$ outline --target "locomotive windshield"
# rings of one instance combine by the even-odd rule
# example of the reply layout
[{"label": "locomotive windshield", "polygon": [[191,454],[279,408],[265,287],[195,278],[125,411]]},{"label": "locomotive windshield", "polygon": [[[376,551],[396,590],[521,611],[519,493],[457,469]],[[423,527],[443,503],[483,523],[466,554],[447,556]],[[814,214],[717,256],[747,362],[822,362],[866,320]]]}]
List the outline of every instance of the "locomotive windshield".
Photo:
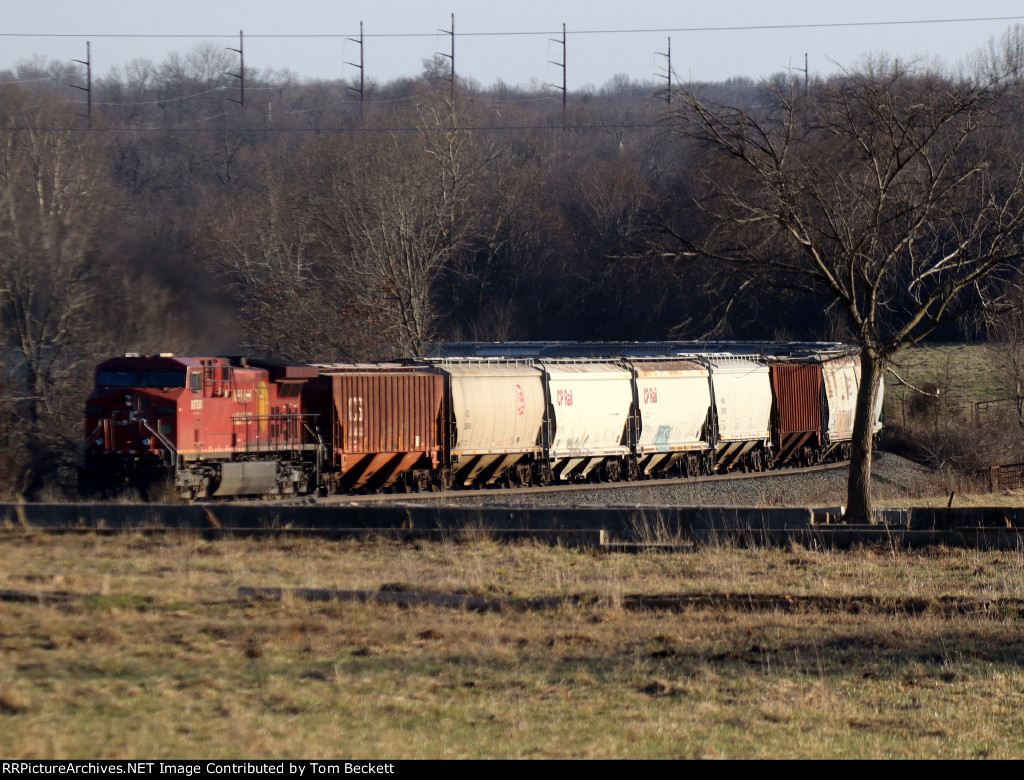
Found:
[{"label": "locomotive windshield", "polygon": [[185,387],[185,371],[164,371],[154,370],[141,372],[139,385],[143,387]]},{"label": "locomotive windshield", "polygon": [[97,372],[96,383],[97,387],[130,387],[175,388],[185,386],[185,372],[174,370],[122,371],[112,370]]}]

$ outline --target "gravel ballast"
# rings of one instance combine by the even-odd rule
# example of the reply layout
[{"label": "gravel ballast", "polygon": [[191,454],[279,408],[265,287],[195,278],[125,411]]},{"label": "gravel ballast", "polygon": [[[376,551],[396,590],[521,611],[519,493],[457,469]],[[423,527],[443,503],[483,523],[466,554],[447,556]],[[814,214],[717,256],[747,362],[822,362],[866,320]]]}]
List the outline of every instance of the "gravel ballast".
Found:
[{"label": "gravel ballast", "polygon": [[[483,505],[526,506],[651,505],[695,506],[826,507],[845,505],[846,499],[848,468],[841,468],[805,473],[794,470],[747,478],[684,482],[649,480],[596,489],[579,488],[552,492],[503,491],[490,494],[483,492],[460,496],[454,491],[441,500],[447,506],[479,506]],[[933,471],[892,453],[875,452],[872,472],[874,495],[877,502],[940,495],[945,492],[941,480]],[[418,504],[416,497],[408,496],[408,504]],[[438,499],[434,496],[429,503],[436,504]]]}]

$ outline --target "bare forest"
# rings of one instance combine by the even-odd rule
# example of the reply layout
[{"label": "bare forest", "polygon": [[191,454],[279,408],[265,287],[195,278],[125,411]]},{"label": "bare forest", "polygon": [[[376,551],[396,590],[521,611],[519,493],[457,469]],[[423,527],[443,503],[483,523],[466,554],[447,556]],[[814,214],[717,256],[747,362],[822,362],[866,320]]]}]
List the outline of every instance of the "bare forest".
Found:
[{"label": "bare forest", "polygon": [[[283,72],[248,73],[241,102],[234,54],[209,44],[159,62],[135,61],[92,81],[90,117],[84,115],[78,66],[31,61],[0,73],[0,476],[6,495],[54,498],[71,485],[84,401],[96,362],[126,351],[264,355],[299,361],[358,361],[420,354],[427,343],[438,340],[731,338],[845,340],[874,347],[883,362],[899,347],[928,337],[984,334],[983,311],[1011,308],[1021,226],[1019,52],[993,43],[967,71],[955,75],[879,60],[826,80],[777,78],[691,86],[669,96],[658,84],[617,79],[595,90],[569,94],[566,105],[546,91],[439,78],[439,63],[427,63],[419,77],[365,87],[361,101],[348,82],[310,82]],[[855,95],[893,95],[919,109],[906,134],[923,133],[892,153],[914,184],[874,191],[887,207],[853,212],[837,205],[868,191],[847,180],[815,201],[812,184],[823,155],[863,177],[866,135],[841,130],[865,119]],[[999,258],[953,291],[940,270],[928,271],[927,257],[955,245],[959,236],[965,253],[997,245]],[[835,286],[800,274],[810,241],[825,246],[852,281]],[[876,247],[896,254],[909,245],[915,278],[908,298],[899,276],[879,287],[869,275],[894,266]],[[874,244],[838,253],[839,234],[882,223],[904,229],[873,232]],[[758,154],[782,154],[775,141],[792,146],[801,176],[787,180]],[[896,138],[903,115],[898,110],[867,117],[878,137]],[[906,328],[906,310],[929,302],[937,316],[916,330]],[[883,293],[864,327],[865,289]],[[901,208],[924,192],[935,209]],[[947,194],[969,206],[951,221]],[[815,124],[814,147],[798,148],[807,138],[802,122]],[[803,237],[792,229],[794,214],[808,216]],[[760,132],[767,145],[741,163]],[[715,147],[715,131],[740,144]],[[971,167],[957,167],[964,149],[971,151]],[[880,267],[859,261],[873,253]]]}]

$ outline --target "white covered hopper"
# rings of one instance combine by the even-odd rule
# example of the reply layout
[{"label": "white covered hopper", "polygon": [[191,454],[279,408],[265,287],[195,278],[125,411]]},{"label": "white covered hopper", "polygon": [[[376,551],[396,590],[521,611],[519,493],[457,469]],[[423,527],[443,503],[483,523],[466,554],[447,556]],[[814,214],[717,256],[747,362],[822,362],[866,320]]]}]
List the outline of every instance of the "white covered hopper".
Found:
[{"label": "white covered hopper", "polygon": [[[833,443],[852,439],[857,397],[861,376],[860,361],[856,354],[844,357],[822,361],[823,380],[828,408],[828,423],[827,432],[829,441]],[[882,404],[884,393],[884,384],[881,380],[875,405],[872,430],[876,432],[881,429]]]},{"label": "white covered hopper", "polygon": [[541,371],[526,365],[485,363],[444,364],[441,369],[450,375],[451,401],[451,419],[455,426],[455,438],[451,447],[453,456],[534,452],[539,451],[539,434],[544,415],[544,396]]},{"label": "white covered hopper", "polygon": [[631,372],[619,365],[595,362],[561,363],[543,362],[542,366],[548,377],[548,390],[553,419],[549,454],[552,459],[592,457],[629,454],[629,447],[623,440],[632,402]]},{"label": "white covered hopper", "polygon": [[637,445],[638,454],[659,453],[706,449],[708,445],[701,437],[711,407],[711,390],[708,370],[696,362],[678,361],[632,361],[636,376],[637,402],[641,425]]},{"label": "white covered hopper", "polygon": [[770,419],[772,396],[768,366],[745,358],[716,357],[709,361],[715,400],[719,439],[724,442],[757,441],[768,442],[770,437]]},{"label": "white covered hopper", "polygon": [[468,485],[478,482],[493,484],[505,475],[518,484],[525,480],[530,471],[531,458],[542,451],[540,434],[545,412],[545,400],[541,371],[526,365],[483,362],[444,363],[439,368],[449,375],[450,403],[452,479],[456,482]]}]

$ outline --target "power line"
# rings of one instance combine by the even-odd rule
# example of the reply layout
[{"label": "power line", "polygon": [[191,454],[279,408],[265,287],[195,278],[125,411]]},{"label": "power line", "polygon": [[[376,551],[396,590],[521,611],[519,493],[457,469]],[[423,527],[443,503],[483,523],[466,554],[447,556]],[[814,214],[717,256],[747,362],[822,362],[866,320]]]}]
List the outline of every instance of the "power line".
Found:
[{"label": "power line", "polygon": [[[567,30],[573,35],[668,34],[681,33],[755,31],[904,26],[985,22],[1011,22],[1024,20],[1024,15],[1008,16],[970,17],[871,21],[705,26],[662,28],[624,28]],[[153,39],[233,39],[238,37],[234,34],[94,33],[26,33],[0,32],[0,38],[98,38],[117,39],[130,38]],[[334,39],[351,37],[356,33],[279,33],[257,34],[249,33],[246,37],[264,39]],[[561,34],[562,30],[521,30],[517,31],[499,31],[459,32],[460,37],[548,36]],[[432,38],[437,36],[437,31],[420,33],[366,33],[364,38]]]},{"label": "power line", "polygon": [[[871,21],[704,26],[661,28],[619,28],[568,30],[563,23],[561,31],[527,30],[467,32],[459,31],[459,37],[545,36],[561,34],[563,57],[562,63],[553,63],[563,69],[562,90],[563,111],[567,95],[565,51],[566,36],[651,34],[656,33],[692,33],[789,30],[950,24],[980,22],[1008,22],[1024,20],[1024,15],[965,17]],[[200,35],[173,33],[52,33],[0,32],[0,38],[42,38],[157,39],[234,39],[234,35]],[[452,40],[451,55],[452,63],[452,85],[454,90],[454,54],[455,34],[453,14],[451,30],[437,30],[427,33],[364,33],[360,22],[360,36],[358,40],[361,50],[364,38],[436,38],[439,33],[450,36]],[[356,40],[343,33],[286,33],[250,34],[246,37],[265,39],[339,39]],[[157,104],[178,100],[185,100],[222,89],[218,88],[188,96],[166,97],[131,103],[100,103],[96,105],[127,107]],[[49,81],[64,78],[65,73],[46,77],[0,82],[6,84]],[[364,67],[360,64],[360,100],[365,99],[362,82]],[[229,74],[241,79],[242,98],[238,102],[244,103],[244,75]],[[502,99],[496,102],[523,102],[525,97]],[[239,48],[232,50],[241,53],[241,33],[239,33]],[[280,89],[279,85],[262,88],[269,90]],[[558,85],[547,85],[558,89]]]},{"label": "power line", "polygon": [[[185,95],[167,96],[138,101],[114,101],[94,102],[93,106],[120,108],[129,108],[164,104],[189,100],[226,91],[228,87],[218,86],[211,89]],[[543,95],[524,95],[517,97],[492,97],[470,96],[465,98],[471,102],[491,104],[520,104],[544,102],[556,102],[554,97]],[[301,109],[289,109],[287,113],[296,113],[327,108],[337,105],[354,105],[364,103],[361,99],[340,99]],[[377,97],[369,102],[377,106],[417,100],[415,96],[401,96],[403,97],[387,98]],[[288,85],[262,87],[247,86],[247,92],[279,92]],[[0,82],[0,85],[24,83],[23,82]],[[42,81],[50,81],[54,79],[48,77]],[[79,103],[69,99],[68,103]]]},{"label": "power line", "polygon": [[[120,132],[145,133],[241,133],[275,135],[291,133],[316,134],[338,133],[357,134],[369,134],[386,132],[403,133],[422,133],[424,128],[416,126],[332,127],[288,127],[284,128],[250,127],[204,128],[190,127],[101,127],[97,128],[69,127],[12,126],[4,129],[8,131],[26,131],[72,133]],[[575,125],[551,124],[474,126],[456,126],[443,128],[445,132],[483,133],[488,132],[518,132],[530,130],[551,131],[573,130],[583,132],[658,129],[666,129],[665,122],[637,122],[633,123],[589,124]],[[223,119],[223,114],[204,118],[200,121]]]}]

